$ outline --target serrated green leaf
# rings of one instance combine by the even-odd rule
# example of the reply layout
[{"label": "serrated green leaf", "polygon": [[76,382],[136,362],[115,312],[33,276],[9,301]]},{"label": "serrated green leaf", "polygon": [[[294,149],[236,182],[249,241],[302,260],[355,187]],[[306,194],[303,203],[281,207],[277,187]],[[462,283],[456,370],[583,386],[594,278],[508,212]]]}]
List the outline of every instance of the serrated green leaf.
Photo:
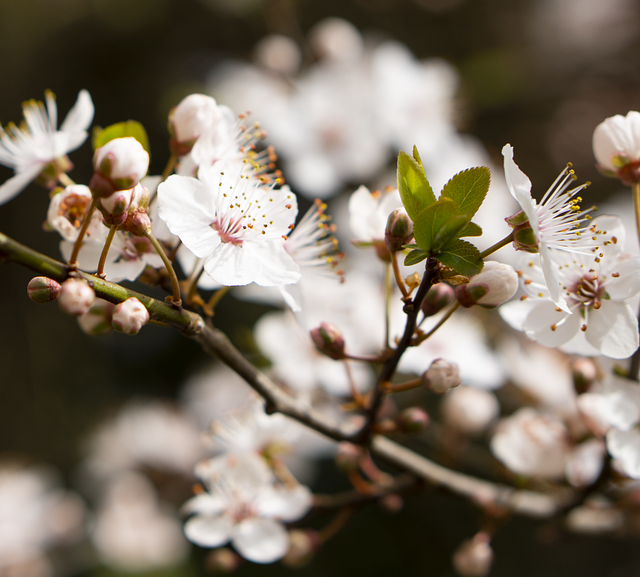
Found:
[{"label": "serrated green leaf", "polygon": [[415,160],[405,153],[401,151],[398,156],[397,175],[398,188],[402,202],[410,218],[415,222],[415,217],[426,208],[436,201],[435,196],[431,188],[421,165]]},{"label": "serrated green leaf", "polygon": [[150,154],[149,140],[145,128],[140,122],[129,120],[111,125],[103,129],[99,127],[94,128],[92,136],[92,142],[94,150],[104,145],[108,142],[117,138],[126,137],[134,137],[143,147]]},{"label": "serrated green leaf", "polygon": [[465,170],[452,177],[443,189],[441,196],[449,197],[456,202],[462,213],[472,217],[477,211],[484,200],[489,189],[490,181],[490,170],[486,167],[478,167]]},{"label": "serrated green leaf", "polygon": [[431,252],[438,252],[446,245],[453,240],[459,237],[462,230],[466,228],[470,221],[470,216],[462,214],[452,216],[446,220],[434,234],[431,246]]},{"label": "serrated green leaf", "polygon": [[414,145],[412,153],[413,155],[414,160],[418,163],[423,170],[424,172],[424,167],[419,154],[417,147]]},{"label": "serrated green leaf", "polygon": [[433,252],[433,242],[436,234],[445,223],[451,218],[461,214],[455,202],[448,198],[441,198],[423,210],[413,219],[414,227],[414,238],[417,245],[423,250],[427,252]]},{"label": "serrated green leaf", "polygon": [[482,270],[484,263],[479,251],[473,244],[459,239],[455,239],[445,247],[441,251],[437,256],[442,264],[454,270],[459,274],[469,277],[479,273]]},{"label": "serrated green leaf", "polygon": [[459,238],[463,237],[476,236],[481,236],[483,232],[481,227],[475,223],[470,222],[462,231],[458,236]]},{"label": "serrated green leaf", "polygon": [[416,249],[411,251],[405,258],[404,263],[405,266],[411,266],[417,264],[426,259],[429,255],[428,253],[420,249]]}]

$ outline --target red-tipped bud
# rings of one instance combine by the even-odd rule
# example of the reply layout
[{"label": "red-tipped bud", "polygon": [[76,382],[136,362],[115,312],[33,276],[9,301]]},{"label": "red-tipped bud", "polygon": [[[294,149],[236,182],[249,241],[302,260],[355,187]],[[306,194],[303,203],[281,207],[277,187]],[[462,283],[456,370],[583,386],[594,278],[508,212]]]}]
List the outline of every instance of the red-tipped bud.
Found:
[{"label": "red-tipped bud", "polygon": [[112,313],[115,305],[97,297],[88,310],[77,318],[78,324],[83,331],[90,336],[98,336],[106,334],[112,331]]},{"label": "red-tipped bud", "polygon": [[486,308],[495,308],[509,299],[514,295],[518,287],[518,276],[514,269],[509,265],[493,261],[487,261],[480,273],[470,278],[469,283],[455,287],[456,297],[462,306],[467,308],[476,305]]},{"label": "red-tipped bud", "polygon": [[93,159],[94,173],[89,185],[93,195],[102,198],[111,196],[115,192],[130,189],[136,186],[147,173],[149,165],[149,155],[140,143],[134,137],[124,137],[111,140],[95,151]]},{"label": "red-tipped bud", "polygon": [[119,190],[107,197],[100,197],[97,206],[103,216],[105,224],[109,226],[118,225],[122,225],[126,222],[130,215],[135,213],[142,205],[142,210],[147,211],[149,194],[148,191],[144,186],[138,184],[131,189]]},{"label": "red-tipped bud", "polygon": [[115,330],[122,332],[128,335],[134,335],[138,333],[142,327],[149,321],[150,317],[149,313],[142,303],[136,297],[132,297],[118,304],[114,309],[112,315],[112,325]]},{"label": "red-tipped bud", "polygon": [[452,303],[455,297],[454,289],[450,285],[441,282],[435,285],[428,291],[426,296],[421,305],[421,309],[426,318],[437,314]]},{"label": "red-tipped bud", "polygon": [[401,412],[397,420],[397,424],[401,431],[409,433],[416,433],[421,431],[428,427],[430,420],[428,414],[422,409],[418,407],[409,407]]},{"label": "red-tipped bud", "polygon": [[484,577],[489,574],[493,559],[493,552],[490,544],[490,539],[488,533],[480,532],[471,539],[463,542],[454,553],[453,558],[453,564],[457,572],[463,577]]},{"label": "red-tipped bud", "polygon": [[320,538],[317,532],[309,529],[294,529],[289,532],[290,542],[290,548],[288,552],[282,560],[283,564],[289,567],[296,568],[305,566],[311,561],[314,555],[319,549],[321,542]]},{"label": "red-tipped bud", "polygon": [[93,290],[86,281],[72,278],[62,283],[58,303],[62,311],[68,314],[76,316],[83,314],[88,310],[95,299],[95,294]]},{"label": "red-tipped bud", "polygon": [[429,369],[423,373],[422,378],[423,386],[432,391],[438,394],[443,394],[451,389],[460,385],[461,383],[458,366],[456,363],[440,358],[433,361]]},{"label": "red-tipped bud", "polygon": [[357,470],[359,466],[359,462],[362,455],[362,449],[356,445],[346,442],[340,442],[337,446],[335,460],[337,466],[341,471],[350,472]]},{"label": "red-tipped bud", "polygon": [[46,304],[56,300],[59,296],[61,292],[61,285],[56,281],[50,278],[42,276],[38,276],[31,279],[28,284],[27,289],[27,294],[32,301],[37,304]]},{"label": "red-tipped bud", "polygon": [[413,237],[413,223],[404,209],[396,209],[389,215],[385,230],[385,242],[386,246],[391,253],[401,251],[403,247],[409,243]]},{"label": "red-tipped bud", "polygon": [[323,322],[320,326],[310,331],[311,337],[315,345],[320,352],[335,360],[340,360],[345,358],[345,342],[338,328],[332,324]]}]

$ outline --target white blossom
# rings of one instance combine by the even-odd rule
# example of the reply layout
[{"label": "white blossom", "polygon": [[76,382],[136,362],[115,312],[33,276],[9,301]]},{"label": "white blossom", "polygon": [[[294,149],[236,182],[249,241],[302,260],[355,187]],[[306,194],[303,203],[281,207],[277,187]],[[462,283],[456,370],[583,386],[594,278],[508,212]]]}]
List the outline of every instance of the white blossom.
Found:
[{"label": "white blossom", "polygon": [[626,116],[616,115],[608,118],[597,126],[593,134],[593,150],[599,167],[605,174],[619,177],[626,185],[638,181],[638,168],[640,161],[640,112],[634,111],[629,111]]}]

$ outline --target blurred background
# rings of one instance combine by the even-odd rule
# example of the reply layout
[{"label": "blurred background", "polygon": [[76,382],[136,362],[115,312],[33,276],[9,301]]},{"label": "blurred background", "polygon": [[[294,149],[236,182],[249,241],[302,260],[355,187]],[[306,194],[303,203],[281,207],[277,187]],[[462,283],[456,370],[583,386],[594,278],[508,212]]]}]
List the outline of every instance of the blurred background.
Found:
[{"label": "blurred background", "polygon": [[[160,174],[167,160],[167,114],[186,94],[205,91],[240,113],[250,107],[270,132],[287,144],[274,119],[260,116],[258,112],[277,110],[275,94],[298,77],[301,87],[321,63],[331,61],[331,41],[318,40],[318,24],[330,17],[350,22],[361,36],[346,32],[344,53],[354,49],[355,68],[368,65],[376,46],[394,40],[407,48],[407,68],[437,64],[445,79],[447,130],[469,140],[494,166],[501,167],[501,147],[508,142],[515,146],[517,163],[530,177],[538,197],[569,160],[582,180],[593,181],[585,202],[602,202],[618,192],[618,185],[598,175],[591,151],[591,133],[605,117],[640,107],[640,2],[631,0],[365,0],[0,0],[0,122],[20,121],[22,101],[43,98],[45,88],[57,94],[60,123],[83,87],[91,93],[96,109],[94,124],[104,126],[129,118],[143,123],[151,141],[151,174]],[[204,550],[178,550],[174,566],[154,568],[99,558],[84,537],[72,537],[82,517],[95,525],[98,500],[85,481],[89,439],[101,425],[116,418],[129,403],[162,399],[166,406],[185,399],[184,382],[211,366],[197,346],[169,330],[150,326],[134,339],[118,334],[92,339],[80,332],[74,319],[60,314],[56,307],[36,306],[25,297],[30,272],[11,264],[0,268],[0,295],[4,302],[0,331],[0,458],[35,472],[43,487],[72,490],[67,513],[68,527],[47,547],[47,563],[33,563],[19,575],[112,575],[116,574],[201,575],[210,570],[211,561]],[[238,575],[272,575],[296,571],[300,575],[407,574],[454,575],[449,556],[458,544],[475,533],[479,514],[473,506],[433,492],[407,497],[403,511],[395,515],[372,507],[357,514],[308,566],[300,569],[244,564]],[[636,539],[566,535],[555,524],[516,519],[493,542],[497,557],[491,575],[624,577],[639,574],[640,555]],[[0,210],[0,231],[38,250],[58,258],[57,238],[41,229],[49,201],[43,190],[34,185]],[[355,175],[342,172],[318,193],[292,158],[278,148],[287,179],[287,163],[296,175],[291,184],[310,199],[317,193],[336,198],[363,183],[380,187],[393,169],[401,139],[396,137],[383,152],[372,150],[378,164]],[[270,307],[229,298],[214,319],[247,354],[258,357],[251,335],[252,324]],[[188,472],[149,475],[162,498],[177,506],[189,496]],[[394,67],[382,79],[391,94],[377,109],[394,106],[394,94],[424,89]],[[322,493],[347,487],[329,460],[311,486]],[[70,174],[78,182],[89,182],[92,150],[89,142],[70,156],[77,168]],[[270,51],[259,43],[273,34],[293,41]],[[365,90],[349,103],[349,111],[367,107]],[[376,133],[363,131],[359,150],[370,145]],[[0,538],[16,529],[0,524]],[[13,172],[0,166],[0,182]],[[443,96],[432,108],[441,111]],[[6,497],[17,508],[18,497]],[[330,104],[340,110],[339,97]]]}]

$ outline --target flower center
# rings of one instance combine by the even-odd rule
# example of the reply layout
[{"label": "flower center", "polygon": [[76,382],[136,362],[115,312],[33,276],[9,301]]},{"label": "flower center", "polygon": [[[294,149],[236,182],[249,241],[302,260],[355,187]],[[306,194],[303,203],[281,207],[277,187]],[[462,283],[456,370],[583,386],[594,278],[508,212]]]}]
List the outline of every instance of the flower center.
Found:
[{"label": "flower center", "polygon": [[568,298],[574,303],[582,307],[599,309],[601,305],[601,298],[604,291],[604,285],[600,280],[597,274],[593,273],[588,273],[578,279],[568,291]]},{"label": "flower center", "polygon": [[218,233],[220,238],[223,243],[230,243],[235,246],[241,246],[243,243],[243,239],[237,238],[242,231],[243,227],[240,220],[230,218],[225,219],[217,219],[209,225]]},{"label": "flower center", "polygon": [[60,203],[59,216],[62,216],[70,222],[74,228],[79,229],[82,223],[91,201],[91,197],[82,196],[73,193],[66,196],[66,198]]}]

